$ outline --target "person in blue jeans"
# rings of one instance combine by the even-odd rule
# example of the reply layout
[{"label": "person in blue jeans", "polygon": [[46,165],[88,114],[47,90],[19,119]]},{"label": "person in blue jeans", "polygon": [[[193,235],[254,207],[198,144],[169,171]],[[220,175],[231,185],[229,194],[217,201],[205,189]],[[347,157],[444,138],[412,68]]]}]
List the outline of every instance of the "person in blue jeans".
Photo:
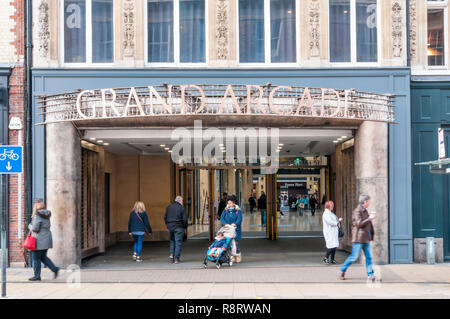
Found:
[{"label": "person in blue jeans", "polygon": [[141,254],[142,250],[143,243],[146,229],[150,235],[152,232],[151,228],[146,211],[145,206],[143,202],[137,201],[134,206],[133,210],[130,214],[128,225],[128,229],[129,235],[133,237],[134,243],[133,255],[133,259],[138,262],[142,262]]},{"label": "person in blue jeans", "polygon": [[183,205],[183,199],[180,195],[175,198],[175,202],[168,206],[165,213],[164,220],[169,233],[170,243],[170,258],[173,263],[177,264],[180,262],[180,258],[182,246],[182,242],[188,223],[186,211]]},{"label": "person in blue jeans", "polygon": [[361,195],[359,198],[359,206],[353,211],[352,218],[352,253],[346,260],[341,268],[340,279],[345,280],[345,273],[350,265],[354,263],[359,257],[361,250],[364,251],[366,262],[366,269],[369,281],[375,281],[374,271],[372,265],[372,258],[370,246],[370,241],[373,241],[374,237],[374,228],[372,222],[375,218],[376,214],[375,212],[368,213],[367,209],[370,203],[370,197],[367,195]]}]

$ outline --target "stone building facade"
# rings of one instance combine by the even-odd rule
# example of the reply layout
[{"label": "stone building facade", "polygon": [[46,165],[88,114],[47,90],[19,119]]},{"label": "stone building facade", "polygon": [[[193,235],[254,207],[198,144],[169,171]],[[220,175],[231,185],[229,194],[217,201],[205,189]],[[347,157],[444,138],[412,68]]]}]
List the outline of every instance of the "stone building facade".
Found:
[{"label": "stone building facade", "polygon": [[[413,147],[411,128],[411,75],[421,77],[436,76],[441,80],[450,75],[447,62],[437,68],[428,66],[430,52],[427,9],[436,7],[443,8],[444,53],[448,62],[448,1],[404,0],[297,0],[275,1],[215,0],[193,1],[189,4],[182,0],[164,1],[124,0],[104,1],[88,0],[32,1],[33,32],[33,97],[35,102],[38,96],[87,89],[177,83],[182,79],[187,83],[237,83],[297,85],[321,87],[352,88],[385,94],[396,94],[395,118],[399,124],[363,123],[355,130],[354,167],[345,168],[346,149],[339,145],[332,160],[338,185],[345,185],[347,168],[352,172],[356,186],[352,192],[371,192],[380,217],[376,225],[379,238],[375,250],[378,263],[404,263],[420,261],[414,223],[412,181]],[[73,136],[72,158],[59,158],[68,161],[81,157],[75,130],[52,125],[33,127],[33,197],[46,199],[50,206],[66,212],[67,216],[55,216],[54,224],[73,223],[70,230],[61,236],[61,245],[71,245],[72,249],[56,245],[55,255],[69,249],[71,253],[59,261],[63,264],[79,263],[82,258],[77,218],[81,187],[81,163],[74,164],[75,171],[69,171],[48,157],[50,147],[68,147],[54,136]],[[107,170],[113,171],[120,161],[109,156],[106,149],[97,145],[96,149]],[[174,185],[164,193],[164,200],[157,207],[166,205],[174,191]],[[61,204],[53,193],[54,189],[71,204],[70,208]],[[40,111],[35,103],[33,123],[40,124]],[[372,157],[363,150],[368,146],[378,150],[377,157]],[[337,194],[335,200],[341,203],[348,201],[346,195]],[[67,189],[57,188],[65,182],[60,177],[67,176]],[[102,252],[110,238],[101,238]],[[172,172],[168,166],[163,178],[170,178]],[[111,222],[119,224],[122,216]],[[112,174],[111,179],[119,178],[119,174]],[[442,247],[442,260],[445,254]]]}]

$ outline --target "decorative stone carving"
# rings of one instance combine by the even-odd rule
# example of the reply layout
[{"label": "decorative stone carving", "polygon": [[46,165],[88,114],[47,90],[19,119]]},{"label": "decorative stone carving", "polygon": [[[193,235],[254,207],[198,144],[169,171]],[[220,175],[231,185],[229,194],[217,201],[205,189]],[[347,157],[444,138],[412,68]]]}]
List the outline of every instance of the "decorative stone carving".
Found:
[{"label": "decorative stone carving", "polygon": [[410,0],[410,56],[412,61],[416,60],[417,54],[417,5],[416,0]]},{"label": "decorative stone carving", "polygon": [[403,48],[402,43],[402,9],[399,3],[400,2],[395,2],[392,8],[392,31],[393,53],[393,57],[396,58],[400,58],[402,53]]},{"label": "decorative stone carving", "polygon": [[39,26],[38,34],[39,42],[39,52],[41,57],[45,58],[48,56],[49,46],[50,35],[49,26],[49,6],[47,2],[43,0],[39,6],[38,24]]},{"label": "decorative stone carving", "polygon": [[218,0],[216,10],[216,38],[217,44],[216,48],[217,52],[217,60],[227,60],[229,56],[229,39],[228,16],[228,0]]},{"label": "decorative stone carving", "polygon": [[123,43],[124,51],[123,53],[124,57],[134,57],[135,41],[135,5],[134,0],[125,0],[123,3]]},{"label": "decorative stone carving", "polygon": [[308,25],[310,41],[310,57],[320,57],[320,4],[319,0],[311,0],[309,4],[309,21]]}]

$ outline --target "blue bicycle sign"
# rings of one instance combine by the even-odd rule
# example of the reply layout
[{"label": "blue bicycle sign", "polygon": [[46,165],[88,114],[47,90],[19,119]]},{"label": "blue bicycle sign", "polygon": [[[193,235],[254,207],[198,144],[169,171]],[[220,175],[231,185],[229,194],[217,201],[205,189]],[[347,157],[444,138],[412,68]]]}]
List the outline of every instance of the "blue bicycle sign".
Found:
[{"label": "blue bicycle sign", "polygon": [[0,146],[0,174],[13,174],[22,173],[23,171],[22,158],[23,150],[21,146]]}]

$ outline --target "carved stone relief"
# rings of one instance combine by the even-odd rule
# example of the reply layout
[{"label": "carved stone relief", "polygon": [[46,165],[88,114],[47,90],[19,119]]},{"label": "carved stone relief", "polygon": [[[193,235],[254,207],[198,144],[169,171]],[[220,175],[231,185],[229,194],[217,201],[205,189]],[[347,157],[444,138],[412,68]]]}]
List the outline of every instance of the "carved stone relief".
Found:
[{"label": "carved stone relief", "polygon": [[393,57],[395,58],[399,58],[401,57],[403,48],[402,43],[402,9],[399,3],[400,2],[395,2],[392,8],[392,33],[393,53]]},{"label": "carved stone relief", "polygon": [[124,57],[134,57],[135,43],[135,5],[134,0],[125,0],[123,3],[123,43],[124,51],[123,53]]},{"label": "carved stone relief", "polygon": [[413,61],[416,59],[417,55],[417,5],[416,0],[410,0],[410,52],[411,60]]},{"label": "carved stone relief", "polygon": [[319,0],[311,0],[309,4],[309,21],[308,25],[310,41],[310,57],[320,57],[320,4]]},{"label": "carved stone relief", "polygon": [[218,0],[216,10],[216,38],[217,44],[216,48],[217,52],[217,60],[227,60],[229,57],[229,33],[228,22],[229,24],[228,17],[228,0]]},{"label": "carved stone relief", "polygon": [[49,46],[50,35],[49,26],[49,6],[46,1],[42,1],[39,7],[38,23],[39,27],[38,33],[39,45],[39,52],[41,57],[45,58],[48,56]]}]

